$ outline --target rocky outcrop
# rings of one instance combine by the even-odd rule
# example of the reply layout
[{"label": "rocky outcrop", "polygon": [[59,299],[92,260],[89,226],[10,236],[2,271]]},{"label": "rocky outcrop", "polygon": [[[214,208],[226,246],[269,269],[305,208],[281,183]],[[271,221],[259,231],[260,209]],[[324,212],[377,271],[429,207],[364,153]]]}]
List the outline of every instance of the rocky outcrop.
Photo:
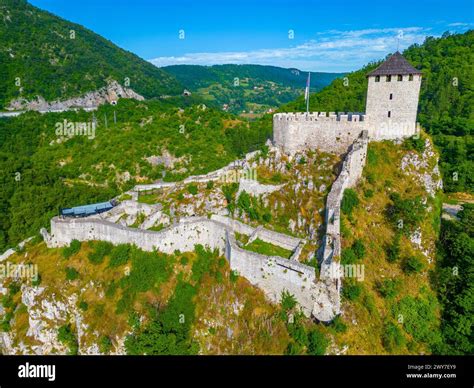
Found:
[{"label": "rocky outcrop", "polygon": [[7,108],[8,111],[19,110],[30,110],[43,112],[52,111],[64,111],[75,108],[92,109],[107,103],[116,103],[119,98],[131,98],[141,101],[145,98],[131,89],[120,85],[116,80],[110,80],[106,86],[96,91],[89,92],[82,96],[61,101],[59,100],[47,102],[42,96],[37,96],[37,98],[29,101],[23,98],[12,100]]},{"label": "rocky outcrop", "polygon": [[400,169],[405,173],[412,176],[422,185],[423,185],[426,191],[431,197],[435,196],[437,191],[442,189],[443,185],[441,175],[439,169],[437,156],[429,139],[425,139],[424,152],[420,155],[413,151],[406,154],[402,159]]}]

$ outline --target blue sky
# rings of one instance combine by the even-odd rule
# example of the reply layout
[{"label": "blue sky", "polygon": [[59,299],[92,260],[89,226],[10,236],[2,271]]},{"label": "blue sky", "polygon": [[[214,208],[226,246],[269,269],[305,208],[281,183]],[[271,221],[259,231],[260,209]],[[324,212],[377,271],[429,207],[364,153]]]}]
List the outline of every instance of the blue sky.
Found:
[{"label": "blue sky", "polygon": [[[160,66],[185,63],[206,65],[229,63],[253,63],[298,68],[302,70],[323,71],[353,71],[372,60],[377,60],[396,50],[398,40],[401,50],[414,43],[422,43],[426,36],[440,36],[444,31],[461,32],[474,27],[474,0],[390,0],[369,1],[365,0],[239,0],[198,1],[178,0],[29,0],[32,4],[67,19],[85,26],[119,45]],[[184,30],[184,39],[180,39],[179,31]]]}]

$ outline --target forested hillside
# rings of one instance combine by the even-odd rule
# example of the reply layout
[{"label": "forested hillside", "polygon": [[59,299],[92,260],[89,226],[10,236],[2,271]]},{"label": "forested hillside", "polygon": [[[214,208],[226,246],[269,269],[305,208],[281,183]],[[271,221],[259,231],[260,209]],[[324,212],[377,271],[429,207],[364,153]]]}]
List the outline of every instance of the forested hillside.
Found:
[{"label": "forested hillside", "polygon": [[174,77],[135,55],[118,47],[111,42],[81,26],[67,21],[31,5],[24,0],[0,0],[0,109],[5,108],[12,99],[21,98],[32,99],[39,95],[48,101],[78,96],[105,86],[110,78],[129,87],[146,98],[157,97],[161,95],[174,95],[182,92],[182,87]]},{"label": "forested hillside", "polygon": [[[38,232],[39,228],[48,225],[51,217],[57,214],[60,208],[112,198],[139,182],[144,183],[163,178],[167,180],[178,180],[190,175],[201,174],[220,168],[248,152],[264,144],[271,132],[259,122],[249,126],[247,122],[240,121],[230,114],[191,103],[188,98],[181,97],[164,101],[138,102],[131,100],[121,100],[117,106],[103,106],[96,113],[76,112],[53,113],[43,115],[33,112],[14,118],[0,120],[0,168],[2,172],[0,197],[0,250]],[[57,133],[58,123],[92,123],[95,116],[97,123],[96,131],[84,135],[62,136]]]},{"label": "forested hillside", "polygon": [[[474,124],[474,95],[473,91],[474,77],[474,30],[461,34],[445,34],[440,38],[429,38],[421,45],[413,45],[402,54],[415,66],[423,72],[418,119],[423,128],[432,136],[441,154],[441,166],[446,191],[474,191],[474,142],[473,138]],[[320,92],[311,95],[310,110],[317,111],[364,112],[367,84],[366,74],[379,64],[375,63],[347,75],[347,79],[337,79]],[[305,106],[302,96],[296,101],[281,107],[279,111],[305,111]]]},{"label": "forested hillside", "polygon": [[474,333],[472,329],[474,324],[474,204],[464,204],[462,211],[458,213],[458,220],[442,220],[440,239],[438,243],[438,256],[435,280],[440,301],[442,305],[442,326],[443,343],[436,351],[441,354],[474,354]]},{"label": "forested hillside", "polygon": [[[248,113],[259,114],[267,112],[271,108],[275,109],[282,104],[293,100],[304,93],[308,74],[297,69],[288,69],[272,66],[227,64],[229,65],[200,66],[196,65],[177,65],[164,67],[163,69],[176,77],[186,88],[201,95],[210,102],[220,107],[226,105],[225,109],[233,113]],[[311,87],[313,91],[319,90],[331,83],[335,78],[343,76],[343,73],[333,73],[311,72]]]}]

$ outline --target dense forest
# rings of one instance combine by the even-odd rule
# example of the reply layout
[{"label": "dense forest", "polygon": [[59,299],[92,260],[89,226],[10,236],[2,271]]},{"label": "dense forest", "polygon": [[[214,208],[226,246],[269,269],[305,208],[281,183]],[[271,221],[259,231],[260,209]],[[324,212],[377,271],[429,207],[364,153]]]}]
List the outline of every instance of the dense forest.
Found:
[{"label": "dense forest", "polygon": [[182,92],[183,88],[174,77],[134,54],[120,48],[104,38],[81,26],[67,21],[35,7],[22,0],[3,0],[0,4],[0,35],[2,43],[0,47],[0,109],[6,107],[11,100],[20,97],[31,99],[39,95],[48,101],[78,96],[90,91],[96,90],[106,85],[108,79],[114,79],[123,85],[128,86],[146,98],[157,97],[161,95],[175,95]]},{"label": "dense forest", "polygon": [[[203,66],[193,65],[175,65],[162,68],[173,75],[187,88],[192,92],[196,92],[212,104],[221,107],[225,104],[228,111],[236,114],[245,113],[266,113],[270,108],[274,109],[283,104],[294,100],[304,92],[308,74],[297,69],[289,69],[272,66],[252,65],[241,65],[230,64],[226,65]],[[343,76],[343,73],[331,73],[311,72],[311,89],[315,91],[319,90],[331,83],[335,78]]]},{"label": "dense forest", "polygon": [[[413,45],[402,54],[415,66],[423,72],[418,119],[425,131],[432,135],[441,155],[441,167],[446,192],[466,191],[474,192],[474,142],[473,138],[474,122],[474,94],[473,90],[474,78],[474,30],[462,34],[445,34],[439,38],[428,37],[422,45]],[[336,79],[327,87],[318,93],[311,95],[310,110],[315,111],[364,112],[367,86],[366,74],[375,68],[380,63],[372,63],[362,69],[349,74],[346,79]],[[299,99],[280,108],[279,111],[301,111],[306,109],[302,96]]]},{"label": "dense forest", "polygon": [[474,354],[474,334],[472,330],[474,323],[474,205],[464,203],[462,211],[458,213],[459,220],[442,220],[441,233],[438,245],[437,269],[433,277],[438,291],[438,296],[442,306],[442,320],[441,329],[444,341],[436,351],[440,354]]}]

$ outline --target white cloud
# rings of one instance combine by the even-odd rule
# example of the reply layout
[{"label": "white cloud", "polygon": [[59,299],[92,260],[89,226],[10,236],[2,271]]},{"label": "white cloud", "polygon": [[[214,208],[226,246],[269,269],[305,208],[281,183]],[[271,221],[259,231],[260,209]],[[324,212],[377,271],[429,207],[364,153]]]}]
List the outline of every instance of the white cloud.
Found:
[{"label": "white cloud", "polygon": [[456,22],[455,23],[451,23],[447,25],[450,27],[465,27],[471,25],[470,23]]},{"label": "white cloud", "polygon": [[343,31],[339,30],[333,30],[317,33],[315,38],[293,47],[267,48],[245,51],[211,52],[188,53],[181,56],[160,57],[149,60],[158,67],[175,64],[191,64],[202,65],[225,64],[253,64],[272,65],[284,67],[294,67],[302,70],[343,72],[355,70],[371,61],[382,59],[389,53],[396,51],[397,47],[402,50],[414,43],[422,43],[427,35],[436,35],[431,33],[429,28],[415,27],[408,27],[404,28],[379,28]]}]

